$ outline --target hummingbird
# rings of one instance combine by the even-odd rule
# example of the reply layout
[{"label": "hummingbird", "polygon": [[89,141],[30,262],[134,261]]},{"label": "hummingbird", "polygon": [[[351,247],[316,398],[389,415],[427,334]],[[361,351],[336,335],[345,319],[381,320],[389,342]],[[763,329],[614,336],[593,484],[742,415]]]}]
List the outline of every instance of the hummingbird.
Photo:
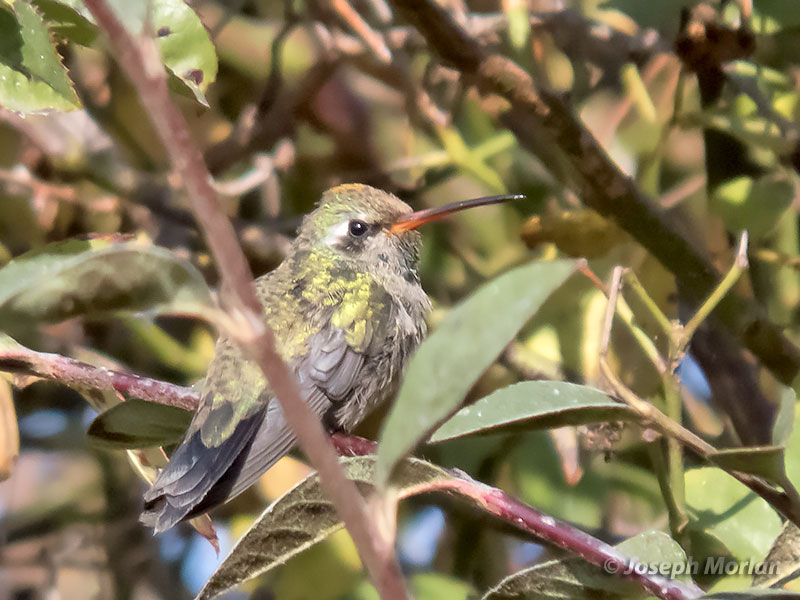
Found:
[{"label": "hummingbird", "polygon": [[[305,216],[283,262],[275,269],[254,282],[267,322],[274,332],[278,351],[296,375],[305,400],[329,431],[351,431],[369,411],[396,392],[404,365],[426,334],[426,318],[432,306],[420,283],[418,271],[421,237],[416,227],[466,208],[506,201],[522,196],[494,196],[413,212],[410,206],[392,194],[361,184],[343,184],[325,191],[314,211]],[[221,335],[203,384],[199,406],[183,439],[144,496],[144,509],[139,520],[159,533],[182,521],[203,513],[243,492],[295,445],[296,440],[259,366],[246,358],[233,340]]]}]

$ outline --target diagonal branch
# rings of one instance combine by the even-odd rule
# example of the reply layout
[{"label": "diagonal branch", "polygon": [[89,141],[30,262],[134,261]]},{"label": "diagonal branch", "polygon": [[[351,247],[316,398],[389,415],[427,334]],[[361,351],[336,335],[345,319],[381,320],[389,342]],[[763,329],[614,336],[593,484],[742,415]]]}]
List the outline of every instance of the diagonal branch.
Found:
[{"label": "diagonal branch", "polygon": [[407,598],[405,585],[394,555],[393,541],[380,531],[368,512],[365,502],[352,481],[346,479],[338,461],[338,457],[319,420],[304,401],[296,378],[277,352],[274,335],[264,320],[263,308],[256,295],[252,275],[230,222],[221,209],[218,195],[211,184],[212,179],[197,145],[193,142],[187,123],[170,98],[165,74],[155,41],[145,33],[135,36],[128,31],[106,0],[86,0],[85,4],[106,34],[120,65],[131,81],[170,158],[173,168],[180,175],[197,219],[215,259],[222,278],[224,299],[231,317],[239,324],[238,330],[231,332],[248,355],[261,367],[282,407],[284,416],[319,474],[323,488],[332,501],[350,533],[362,559],[382,597],[393,599]]},{"label": "diagonal branch", "polygon": [[[702,590],[692,583],[687,584],[658,575],[645,568],[635,568],[638,562],[628,557],[612,546],[571,525],[539,511],[506,494],[503,490],[482,483],[457,470],[447,470],[449,477],[436,479],[404,490],[401,494],[403,498],[428,492],[443,492],[457,495],[471,501],[487,513],[526,533],[548,542],[601,568],[607,573],[630,579],[655,596],[664,600],[691,600],[703,594]],[[333,440],[338,452],[344,456],[364,456],[375,453],[378,444],[357,436],[334,434]]]}]

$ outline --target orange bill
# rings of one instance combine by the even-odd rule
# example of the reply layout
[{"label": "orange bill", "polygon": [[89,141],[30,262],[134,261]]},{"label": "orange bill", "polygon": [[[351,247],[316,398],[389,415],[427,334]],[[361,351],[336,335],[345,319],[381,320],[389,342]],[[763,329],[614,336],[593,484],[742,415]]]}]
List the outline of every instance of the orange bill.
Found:
[{"label": "orange bill", "polygon": [[441,207],[419,210],[404,216],[397,220],[389,229],[391,233],[395,234],[414,229],[426,223],[433,221],[442,219],[456,212],[480,206],[503,203],[512,200],[525,199],[524,195],[517,194],[515,195],[505,195],[489,196],[470,200],[454,202]]}]

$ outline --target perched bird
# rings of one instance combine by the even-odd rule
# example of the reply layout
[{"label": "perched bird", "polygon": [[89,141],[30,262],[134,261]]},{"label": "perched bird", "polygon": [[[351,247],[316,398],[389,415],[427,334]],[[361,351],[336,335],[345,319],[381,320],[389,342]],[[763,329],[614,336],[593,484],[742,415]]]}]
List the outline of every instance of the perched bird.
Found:
[{"label": "perched bird", "polygon": [[[463,208],[508,200],[513,196],[491,197],[448,205],[442,208],[413,212],[409,206],[393,195],[365,185],[349,184],[327,190],[315,210],[305,217],[284,261],[273,271],[255,281],[267,321],[277,337],[278,350],[296,374],[307,403],[331,431],[351,431],[369,411],[393,393],[406,360],[426,333],[425,317],[432,306],[420,284],[417,269],[421,239],[415,227]],[[259,366],[244,357],[236,344],[223,336],[217,342],[215,355],[204,382],[200,405],[181,443],[144,497],[145,505],[140,520],[160,533],[182,520],[199,514],[241,493],[295,445],[295,438]]]}]

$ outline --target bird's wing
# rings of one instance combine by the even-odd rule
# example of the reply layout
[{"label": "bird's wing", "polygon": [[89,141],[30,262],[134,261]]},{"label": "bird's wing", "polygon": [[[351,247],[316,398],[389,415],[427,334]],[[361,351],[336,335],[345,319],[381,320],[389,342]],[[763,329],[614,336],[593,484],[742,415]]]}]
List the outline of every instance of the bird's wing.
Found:
[{"label": "bird's wing", "polygon": [[[382,286],[370,281],[359,288],[348,291],[321,328],[307,340],[308,352],[292,365],[298,377],[303,395],[309,407],[320,417],[325,417],[342,402],[353,402],[352,395],[361,378],[372,376],[363,369],[369,357],[379,352],[386,339],[388,329],[393,321],[392,312],[396,307],[391,297]],[[247,452],[247,457],[230,491],[230,496],[234,496],[248,488],[259,477],[294,446],[296,439],[286,421],[280,403],[274,399],[270,402],[266,417]]]},{"label": "bird's wing", "polygon": [[145,506],[140,520],[158,532],[169,528],[187,516],[208,496],[209,492],[232,467],[250,444],[264,419],[268,403],[257,398],[266,389],[266,381],[259,367],[243,358],[239,349],[235,344],[223,338],[217,344],[215,359],[212,363],[202,394],[200,405],[180,445],[144,496]]}]

